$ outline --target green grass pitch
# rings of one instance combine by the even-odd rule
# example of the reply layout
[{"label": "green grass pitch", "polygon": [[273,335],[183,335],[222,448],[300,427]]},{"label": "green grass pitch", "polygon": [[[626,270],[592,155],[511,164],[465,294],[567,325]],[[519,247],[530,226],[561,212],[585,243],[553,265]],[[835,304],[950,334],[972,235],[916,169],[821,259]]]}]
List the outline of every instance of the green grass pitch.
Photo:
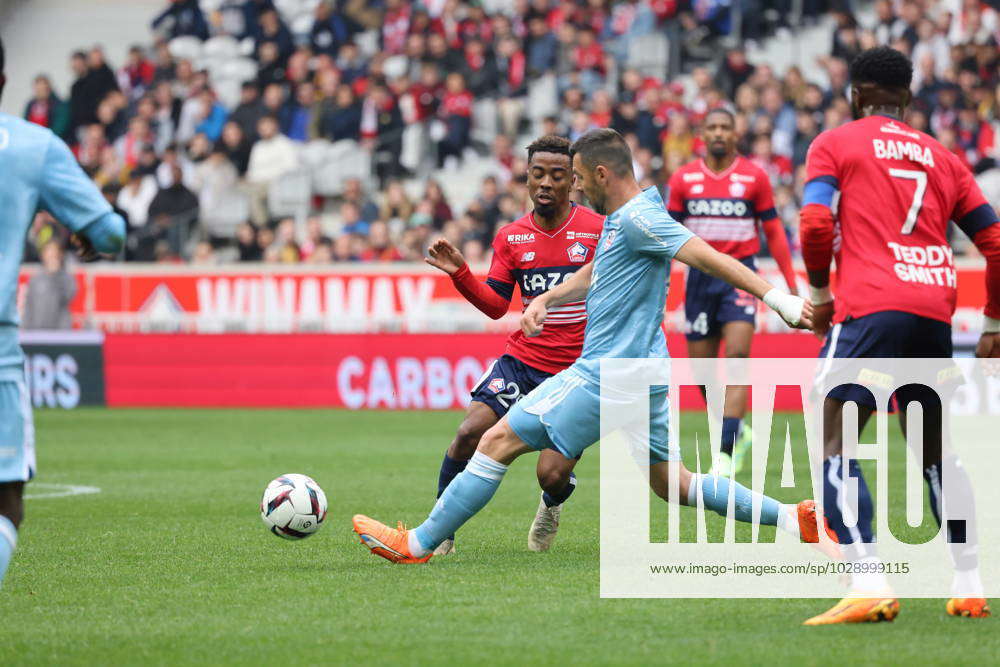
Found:
[{"label": "green grass pitch", "polygon": [[[472,664],[798,664],[991,664],[1000,656],[998,621],[949,618],[939,600],[904,600],[900,617],[892,624],[806,628],[799,624],[832,600],[601,600],[598,595],[598,458],[596,448],[579,465],[580,488],[567,506],[556,546],[546,555],[526,551],[526,533],[538,501],[533,458],[516,462],[493,502],[460,532],[457,555],[419,566],[393,566],[362,549],[350,529],[350,515],[362,511],[384,520],[421,521],[432,506],[440,457],[459,420],[459,413],[406,413],[325,411],[81,410],[37,412],[40,482],[100,486],[100,494],[28,500],[20,546],[0,597],[0,665],[135,664]],[[295,544],[267,534],[256,508],[268,480],[286,472],[310,473],[324,487],[331,504],[327,523],[316,536]]]}]

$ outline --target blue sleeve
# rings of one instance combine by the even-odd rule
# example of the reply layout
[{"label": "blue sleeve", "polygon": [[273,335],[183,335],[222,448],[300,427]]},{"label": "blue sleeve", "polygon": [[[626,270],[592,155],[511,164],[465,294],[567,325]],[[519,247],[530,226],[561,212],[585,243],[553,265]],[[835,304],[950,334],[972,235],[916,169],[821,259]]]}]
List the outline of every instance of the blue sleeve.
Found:
[{"label": "blue sleeve", "polygon": [[48,211],[62,224],[75,233],[81,230],[111,212],[111,207],[92,180],[86,175],[65,143],[53,135],[48,145],[39,187],[40,206]]},{"label": "blue sleeve", "polygon": [[832,209],[832,202],[838,188],[838,183],[833,177],[827,176],[821,176],[809,181],[805,184],[803,194],[803,206],[810,204],[818,204]]},{"label": "blue sleeve", "polygon": [[627,246],[637,253],[672,259],[683,245],[695,234],[675,220],[663,210],[635,210],[625,214],[622,218],[621,225]]},{"label": "blue sleeve", "polygon": [[116,255],[122,250],[126,235],[126,223],[121,216],[113,212],[109,212],[99,219],[91,223],[81,230],[82,234],[87,237],[98,252],[109,255]]}]

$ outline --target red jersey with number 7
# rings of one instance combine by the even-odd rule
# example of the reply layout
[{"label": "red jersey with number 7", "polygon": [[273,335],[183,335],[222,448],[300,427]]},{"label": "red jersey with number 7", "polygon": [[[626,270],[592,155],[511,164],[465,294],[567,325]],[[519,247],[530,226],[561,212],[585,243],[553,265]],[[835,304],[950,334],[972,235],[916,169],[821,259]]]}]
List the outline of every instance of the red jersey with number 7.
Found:
[{"label": "red jersey with number 7", "polygon": [[956,156],[931,137],[887,116],[870,116],[822,133],[811,144],[807,157],[807,181],[822,180],[839,190],[840,198],[834,209],[838,230],[834,243],[837,275],[834,322],[892,309],[950,323],[956,304],[957,275],[946,233],[950,219],[959,223],[988,204],[970,172]]}]

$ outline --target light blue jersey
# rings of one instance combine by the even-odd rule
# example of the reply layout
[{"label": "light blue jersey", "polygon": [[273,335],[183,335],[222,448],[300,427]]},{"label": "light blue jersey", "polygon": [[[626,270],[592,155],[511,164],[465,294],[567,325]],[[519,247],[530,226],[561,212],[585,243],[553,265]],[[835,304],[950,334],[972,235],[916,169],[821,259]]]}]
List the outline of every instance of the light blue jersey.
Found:
[{"label": "light blue jersey", "polygon": [[668,356],[665,338],[661,327],[670,278],[670,260],[694,234],[669,215],[656,188],[649,187],[606,218],[595,256],[591,284],[586,300],[587,322],[581,356],[571,367],[589,379],[599,381],[600,358],[651,358]]},{"label": "light blue jersey", "polygon": [[[600,438],[600,362],[602,358],[646,358],[667,356],[666,342],[661,326],[670,276],[670,261],[693,234],[669,216],[656,188],[648,188],[606,218],[594,261],[592,279],[586,302],[588,320],[581,357],[573,365],[544,382],[513,406],[507,416],[508,423],[521,440],[535,449],[554,448],[568,458],[575,458]],[[655,391],[651,394],[649,429],[650,461],[654,463],[677,459],[680,453],[667,442],[668,409],[666,391]]]},{"label": "light blue jersey", "polygon": [[124,221],[114,213],[95,185],[83,171],[65,143],[47,129],[7,114],[0,113],[0,381],[17,381],[22,377],[23,356],[18,343],[19,318],[16,303],[17,281],[27,232],[37,211],[44,208],[59,222],[75,233],[82,233],[92,240],[96,248],[103,252],[118,252],[125,233]]}]

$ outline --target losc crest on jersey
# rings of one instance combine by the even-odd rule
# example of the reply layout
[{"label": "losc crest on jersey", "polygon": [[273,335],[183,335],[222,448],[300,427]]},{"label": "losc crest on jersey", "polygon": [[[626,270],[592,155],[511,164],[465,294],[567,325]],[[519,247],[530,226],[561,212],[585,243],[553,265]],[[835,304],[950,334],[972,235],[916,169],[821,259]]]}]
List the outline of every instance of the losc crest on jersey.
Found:
[{"label": "losc crest on jersey", "polygon": [[576,242],[567,249],[567,253],[570,261],[576,263],[582,263],[586,261],[589,251],[587,247],[580,242]]}]

